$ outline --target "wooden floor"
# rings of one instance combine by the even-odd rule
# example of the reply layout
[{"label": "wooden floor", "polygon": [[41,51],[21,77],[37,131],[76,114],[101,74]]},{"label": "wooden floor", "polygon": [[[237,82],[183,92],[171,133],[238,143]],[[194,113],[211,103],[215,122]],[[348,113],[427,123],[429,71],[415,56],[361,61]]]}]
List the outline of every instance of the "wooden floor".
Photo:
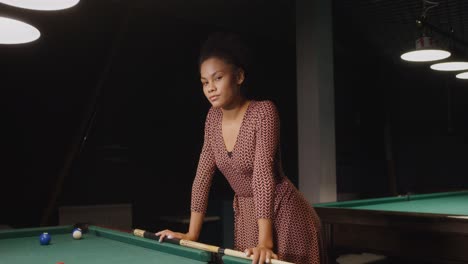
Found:
[{"label": "wooden floor", "polygon": [[437,262],[429,262],[421,260],[406,260],[402,259],[390,258],[384,256],[367,253],[361,254],[351,254],[343,255],[337,258],[336,263],[341,264],[437,264]]}]

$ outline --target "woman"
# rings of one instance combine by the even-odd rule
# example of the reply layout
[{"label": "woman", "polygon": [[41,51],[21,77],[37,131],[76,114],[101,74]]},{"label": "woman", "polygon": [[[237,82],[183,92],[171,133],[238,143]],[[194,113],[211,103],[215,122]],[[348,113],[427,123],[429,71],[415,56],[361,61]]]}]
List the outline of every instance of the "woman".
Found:
[{"label": "woman", "polygon": [[204,94],[212,105],[206,117],[204,143],[192,189],[191,218],[188,233],[181,233],[165,230],[157,233],[162,241],[165,236],[196,241],[200,234],[204,215],[207,207],[209,190],[216,167],[222,172],[235,192],[234,202],[235,228],[235,249],[245,251],[248,256],[253,255],[253,263],[269,263],[272,258],[303,264],[320,263],[320,221],[313,209],[283,173],[281,165],[279,146],[279,118],[276,108],[272,102],[247,100],[242,91],[246,76],[245,57],[245,50],[237,37],[229,34],[215,34],[206,41],[200,55],[199,66]]}]

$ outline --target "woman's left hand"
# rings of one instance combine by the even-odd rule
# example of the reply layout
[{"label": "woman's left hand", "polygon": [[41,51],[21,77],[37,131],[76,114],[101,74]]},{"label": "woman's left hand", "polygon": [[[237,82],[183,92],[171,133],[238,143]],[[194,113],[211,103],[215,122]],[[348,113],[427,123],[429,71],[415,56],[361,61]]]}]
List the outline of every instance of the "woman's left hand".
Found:
[{"label": "woman's left hand", "polygon": [[257,246],[257,247],[246,249],[245,252],[247,257],[253,256],[252,264],[258,264],[271,263],[271,259],[278,259],[278,257],[270,248],[262,246]]}]

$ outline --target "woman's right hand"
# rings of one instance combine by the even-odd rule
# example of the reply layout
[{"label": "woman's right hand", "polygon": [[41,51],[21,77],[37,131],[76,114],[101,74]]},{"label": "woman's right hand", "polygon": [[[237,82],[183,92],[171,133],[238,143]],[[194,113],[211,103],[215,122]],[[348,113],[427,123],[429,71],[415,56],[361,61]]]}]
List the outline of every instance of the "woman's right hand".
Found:
[{"label": "woman's right hand", "polygon": [[167,230],[160,231],[156,233],[155,234],[155,235],[160,236],[159,241],[161,243],[166,236],[168,239],[176,238],[179,239],[190,240],[194,240],[189,234],[176,232],[166,229]]}]

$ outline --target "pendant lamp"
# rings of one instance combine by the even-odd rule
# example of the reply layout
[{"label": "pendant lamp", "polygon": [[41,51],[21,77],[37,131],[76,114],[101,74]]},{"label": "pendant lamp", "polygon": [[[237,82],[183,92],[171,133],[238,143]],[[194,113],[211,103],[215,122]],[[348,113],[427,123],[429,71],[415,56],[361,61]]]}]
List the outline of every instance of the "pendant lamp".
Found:
[{"label": "pendant lamp", "polygon": [[417,38],[415,42],[416,49],[405,53],[400,56],[402,60],[413,62],[430,62],[444,59],[450,57],[451,53],[445,50],[436,48],[434,45],[432,37],[426,36],[422,36]]},{"label": "pendant lamp", "polygon": [[456,75],[456,78],[460,79],[464,79],[468,80],[468,72],[462,72],[464,73],[460,73]]},{"label": "pendant lamp", "polygon": [[13,6],[21,8],[36,10],[47,11],[60,10],[69,8],[74,6],[80,1],[78,0],[0,0],[0,3],[2,3]]},{"label": "pendant lamp", "polygon": [[446,61],[448,62],[439,63],[431,65],[430,68],[434,70],[441,71],[461,71],[468,70],[468,62],[464,61]]},{"label": "pendant lamp", "polygon": [[24,22],[17,20],[4,17],[0,17],[0,44],[19,44],[31,42],[39,38],[40,34],[39,30],[32,26]]}]

